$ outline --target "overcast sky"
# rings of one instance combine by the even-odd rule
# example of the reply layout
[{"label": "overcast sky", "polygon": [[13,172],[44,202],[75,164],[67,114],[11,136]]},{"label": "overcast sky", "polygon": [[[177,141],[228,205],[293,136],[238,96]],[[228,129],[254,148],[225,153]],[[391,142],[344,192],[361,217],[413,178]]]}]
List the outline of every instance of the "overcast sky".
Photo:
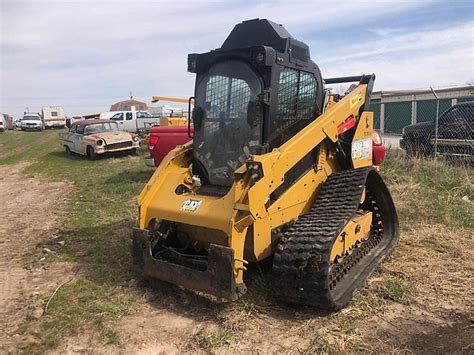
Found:
[{"label": "overcast sky", "polygon": [[250,18],[267,18],[284,25],[294,37],[310,45],[312,58],[320,67],[324,77],[351,75],[374,72],[377,76],[375,90],[386,90],[463,85],[474,82],[474,0],[442,1],[429,0],[411,1],[335,1],[260,1],[256,0],[246,1],[151,1],[127,0],[89,1],[85,0],[39,1],[0,0],[0,112],[11,113],[16,119],[28,106],[31,111],[38,111],[45,105],[59,105],[64,107],[68,115],[93,113],[107,111],[112,103],[127,98],[131,90],[134,97],[149,103],[152,95],[187,97],[193,94],[194,75],[187,72],[187,53],[204,52],[219,47],[235,24]]}]

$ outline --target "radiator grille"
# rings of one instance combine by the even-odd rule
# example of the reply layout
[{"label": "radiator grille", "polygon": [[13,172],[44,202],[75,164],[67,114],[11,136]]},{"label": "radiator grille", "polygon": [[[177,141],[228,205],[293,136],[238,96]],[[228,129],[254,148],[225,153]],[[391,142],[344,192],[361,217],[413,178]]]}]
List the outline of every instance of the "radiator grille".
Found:
[{"label": "radiator grille", "polygon": [[109,144],[105,146],[105,150],[113,150],[117,149],[126,148],[132,147],[132,142],[128,141],[129,142],[121,142],[117,143]]}]

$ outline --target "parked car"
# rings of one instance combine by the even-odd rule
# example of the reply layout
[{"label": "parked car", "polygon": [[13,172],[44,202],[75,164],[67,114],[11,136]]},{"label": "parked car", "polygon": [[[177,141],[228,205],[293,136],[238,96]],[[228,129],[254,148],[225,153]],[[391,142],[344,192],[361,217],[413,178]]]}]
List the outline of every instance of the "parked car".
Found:
[{"label": "parked car", "polygon": [[51,128],[55,127],[62,128],[66,126],[66,116],[62,107],[56,106],[47,106],[42,108],[42,113],[43,121],[45,128]]},{"label": "parked car", "polygon": [[13,130],[14,128],[13,117],[7,114],[0,114],[3,118],[3,126],[4,130]]},{"label": "parked car", "polygon": [[435,140],[437,145],[437,151],[440,155],[472,157],[474,154],[474,101],[456,104],[443,113],[438,120],[438,136],[436,141],[435,137],[435,121],[424,122],[415,124],[405,127],[402,131],[402,138],[400,142],[400,147],[406,151],[407,155],[412,156],[429,156],[434,154]]},{"label": "parked car", "polygon": [[70,128],[72,124],[85,119],[83,116],[73,116],[66,119],[66,125],[69,129]]},{"label": "parked car", "polygon": [[149,138],[149,148],[150,156],[145,159],[146,166],[157,167],[168,153],[178,145],[184,144],[190,141],[191,139],[188,135],[188,126],[178,125],[180,126],[164,126],[154,127],[150,129]]},{"label": "parked car", "polygon": [[117,123],[109,120],[94,119],[96,120],[84,120],[72,124],[68,132],[60,133],[59,136],[62,144],[68,154],[75,153],[85,155],[90,159],[94,159],[99,155],[110,152],[116,152],[127,151],[131,153],[135,153],[139,147],[139,137],[131,133],[120,131]]},{"label": "parked car", "polygon": [[130,132],[135,133],[140,133],[148,131],[150,126],[155,125],[159,125],[160,117],[151,115],[148,111],[118,111],[109,119],[118,123],[121,130]]},{"label": "parked car", "polygon": [[26,113],[21,120],[21,130],[24,131],[34,130],[38,131],[42,131],[44,128],[44,124],[42,120],[40,115],[37,113]]}]

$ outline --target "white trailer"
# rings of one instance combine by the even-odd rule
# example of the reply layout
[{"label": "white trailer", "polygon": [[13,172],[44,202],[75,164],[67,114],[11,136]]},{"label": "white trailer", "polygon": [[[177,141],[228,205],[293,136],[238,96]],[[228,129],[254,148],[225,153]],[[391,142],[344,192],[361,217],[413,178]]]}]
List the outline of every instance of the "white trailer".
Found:
[{"label": "white trailer", "polygon": [[42,115],[45,128],[59,127],[61,128],[66,126],[66,117],[63,108],[58,106],[48,106],[42,108]]}]

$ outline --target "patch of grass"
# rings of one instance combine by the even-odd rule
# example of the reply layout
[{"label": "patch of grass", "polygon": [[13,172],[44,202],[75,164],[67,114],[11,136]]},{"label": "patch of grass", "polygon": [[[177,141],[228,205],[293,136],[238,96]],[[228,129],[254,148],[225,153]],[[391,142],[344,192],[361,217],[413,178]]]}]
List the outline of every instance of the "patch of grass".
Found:
[{"label": "patch of grass", "polygon": [[119,338],[118,334],[115,330],[108,328],[105,333],[106,337],[106,344],[109,345],[118,345],[119,343]]},{"label": "patch of grass", "polygon": [[316,355],[324,355],[329,353],[330,351],[330,347],[327,341],[323,336],[319,335],[318,336],[314,338],[311,342],[309,347],[308,348],[305,353],[307,354]]},{"label": "patch of grass", "polygon": [[29,319],[20,327],[20,331],[24,334],[28,332],[36,338],[30,343],[25,344],[24,350],[34,348],[40,352],[47,350],[56,346],[59,340],[65,337],[75,335],[85,331],[95,331],[99,339],[108,344],[117,344],[119,335],[113,330],[106,326],[107,322],[117,319],[122,315],[128,313],[133,307],[133,299],[123,292],[115,292],[105,285],[99,285],[94,282],[81,278],[76,281],[66,285],[60,289],[50,303],[47,313],[40,320]]},{"label": "patch of grass", "polygon": [[397,302],[401,301],[408,292],[408,288],[402,280],[394,277],[390,277],[384,281],[383,286],[383,297],[390,299]]},{"label": "patch of grass", "polygon": [[230,344],[230,342],[234,336],[234,332],[229,328],[225,327],[223,328],[218,330],[208,335],[204,338],[205,342],[205,347],[209,349],[216,348],[220,347],[227,344]]},{"label": "patch of grass", "polygon": [[235,336],[235,333],[233,329],[225,325],[221,325],[217,328],[211,324],[210,328],[203,328],[197,332],[197,333],[187,340],[187,346],[188,351],[193,352],[199,352],[203,350],[210,351],[214,350],[220,347],[230,344],[232,340]]},{"label": "patch of grass", "polygon": [[60,151],[62,148],[57,134],[63,131],[54,129],[52,130],[46,130],[42,132],[7,131],[1,134],[0,135],[0,165],[7,164],[11,164],[26,161],[33,161],[41,159],[52,151]]},{"label": "patch of grass", "polygon": [[354,318],[353,318],[350,316],[343,316],[337,319],[337,326],[340,331],[344,333],[349,333],[353,331],[354,327]]},{"label": "patch of grass", "polygon": [[244,298],[242,298],[238,300],[236,304],[237,308],[241,310],[247,314],[248,315],[254,314],[257,313],[257,309],[255,303],[251,301]]},{"label": "patch of grass", "polygon": [[[468,166],[449,164],[441,160],[434,160],[414,158],[407,159],[402,152],[395,152],[391,151],[382,167],[382,173],[386,179],[392,191],[398,197],[396,204],[400,214],[402,226],[409,226],[414,223],[440,223],[453,227],[474,228],[474,220],[472,216],[474,193],[473,168]],[[466,195],[470,201],[462,200]]]}]

